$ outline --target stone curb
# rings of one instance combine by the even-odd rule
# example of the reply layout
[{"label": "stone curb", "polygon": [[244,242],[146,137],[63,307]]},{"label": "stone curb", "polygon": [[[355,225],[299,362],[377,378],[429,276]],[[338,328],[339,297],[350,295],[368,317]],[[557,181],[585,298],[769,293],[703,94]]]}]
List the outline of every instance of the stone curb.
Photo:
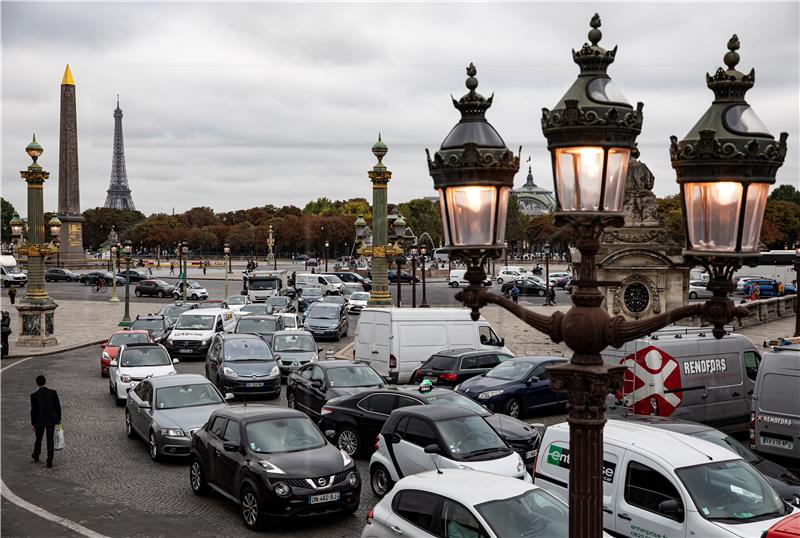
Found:
[{"label": "stone curb", "polygon": [[107,337],[100,340],[71,345],[67,347],[55,349],[48,349],[44,351],[35,351],[23,354],[10,354],[4,357],[3,360],[12,359],[17,359],[29,357],[36,357],[53,355],[61,353],[101,344],[107,340]]}]

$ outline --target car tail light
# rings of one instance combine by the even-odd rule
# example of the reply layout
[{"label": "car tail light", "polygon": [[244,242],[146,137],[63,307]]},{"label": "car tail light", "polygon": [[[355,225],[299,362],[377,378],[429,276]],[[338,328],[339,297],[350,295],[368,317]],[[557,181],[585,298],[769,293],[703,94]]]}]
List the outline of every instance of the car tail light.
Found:
[{"label": "car tail light", "polygon": [[326,415],[332,413],[334,410],[332,408],[326,407],[322,407],[321,410],[321,415]]},{"label": "car tail light", "polygon": [[419,371],[415,371],[414,376],[414,380],[415,382],[419,381],[422,376],[421,372]]},{"label": "car tail light", "polygon": [[376,436],[376,442],[375,440],[374,450],[377,451],[380,449],[380,434]]},{"label": "car tail light", "polygon": [[397,368],[397,357],[392,354],[390,354],[389,359],[389,368],[393,369]]},{"label": "car tail light", "polygon": [[366,517],[366,522],[367,524],[371,524],[374,516],[374,510],[369,510]]},{"label": "car tail light", "polygon": [[457,379],[457,375],[454,373],[445,373],[439,375],[439,378],[444,381],[451,382],[455,382]]},{"label": "car tail light", "polygon": [[537,453],[534,458],[533,463],[533,467],[531,471],[531,477],[534,478],[535,478],[536,467],[538,458],[538,450]]},{"label": "car tail light", "polygon": [[749,438],[750,446],[753,450],[756,448],[755,425],[755,412],[751,411],[750,417],[749,428]]}]

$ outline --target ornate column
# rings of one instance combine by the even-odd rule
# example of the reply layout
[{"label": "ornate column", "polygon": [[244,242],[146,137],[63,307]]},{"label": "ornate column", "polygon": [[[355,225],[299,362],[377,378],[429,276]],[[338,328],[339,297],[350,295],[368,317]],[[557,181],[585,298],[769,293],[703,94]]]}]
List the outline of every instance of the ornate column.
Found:
[{"label": "ornate column", "polygon": [[387,259],[388,225],[388,202],[387,195],[388,183],[391,178],[391,173],[382,162],[382,159],[388,151],[388,147],[383,143],[379,133],[379,139],[371,149],[378,161],[368,174],[373,186],[373,240],[371,249],[372,267],[371,271],[372,277],[372,289],[368,305],[373,306],[391,306],[392,300],[388,290],[388,263]]}]

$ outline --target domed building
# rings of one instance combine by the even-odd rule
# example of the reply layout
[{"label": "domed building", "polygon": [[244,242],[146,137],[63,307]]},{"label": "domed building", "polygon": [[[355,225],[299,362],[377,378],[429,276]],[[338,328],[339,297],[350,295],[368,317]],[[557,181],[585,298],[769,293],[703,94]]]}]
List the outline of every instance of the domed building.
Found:
[{"label": "domed building", "polygon": [[526,183],[520,188],[512,190],[512,194],[516,196],[519,210],[523,213],[529,216],[533,216],[550,213],[555,209],[556,203],[553,192],[538,186],[534,182],[531,165],[526,179]]}]

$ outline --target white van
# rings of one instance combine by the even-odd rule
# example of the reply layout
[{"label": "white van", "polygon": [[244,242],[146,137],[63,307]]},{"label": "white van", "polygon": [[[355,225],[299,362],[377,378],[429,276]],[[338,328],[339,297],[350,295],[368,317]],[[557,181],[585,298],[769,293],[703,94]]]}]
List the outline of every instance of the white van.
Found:
[{"label": "white van", "polygon": [[0,276],[2,280],[2,286],[7,288],[8,287],[15,286],[24,287],[27,283],[27,275],[19,269],[16,259],[11,255],[0,255]]},{"label": "white van", "polygon": [[[734,452],[707,441],[644,425],[609,420],[603,430],[603,528],[616,536],[637,537],[758,537],[766,529],[789,514],[800,511],[784,502],[776,491],[757,471]],[[567,422],[546,427],[538,453],[534,483],[567,502],[570,467],[570,432]]]},{"label": "white van", "polygon": [[189,310],[181,314],[168,338],[164,343],[171,356],[191,356],[205,358],[209,347],[214,335],[220,332],[233,332],[236,322],[233,311],[225,308],[212,308],[208,309],[197,309]]},{"label": "white van", "polygon": [[489,323],[482,317],[476,322],[471,321],[469,309],[454,308],[404,309],[390,308],[364,308],[360,315],[354,338],[354,359],[372,366],[378,373],[396,383],[407,383],[415,370],[432,355],[440,351],[454,349],[485,349],[513,355],[504,345],[504,340],[498,336]]},{"label": "white van", "polygon": [[296,274],[295,279],[295,289],[299,292],[305,288],[320,288],[325,295],[337,294],[341,293],[343,286],[343,281],[334,275],[326,274],[302,273],[304,274]]},{"label": "white van", "polygon": [[[465,286],[465,287],[469,285],[469,281],[465,279],[466,270],[462,269],[455,269],[450,271],[448,281],[448,285],[453,288],[456,288],[460,286]],[[492,280],[487,278],[484,282],[484,287],[490,287],[492,284]]]}]

